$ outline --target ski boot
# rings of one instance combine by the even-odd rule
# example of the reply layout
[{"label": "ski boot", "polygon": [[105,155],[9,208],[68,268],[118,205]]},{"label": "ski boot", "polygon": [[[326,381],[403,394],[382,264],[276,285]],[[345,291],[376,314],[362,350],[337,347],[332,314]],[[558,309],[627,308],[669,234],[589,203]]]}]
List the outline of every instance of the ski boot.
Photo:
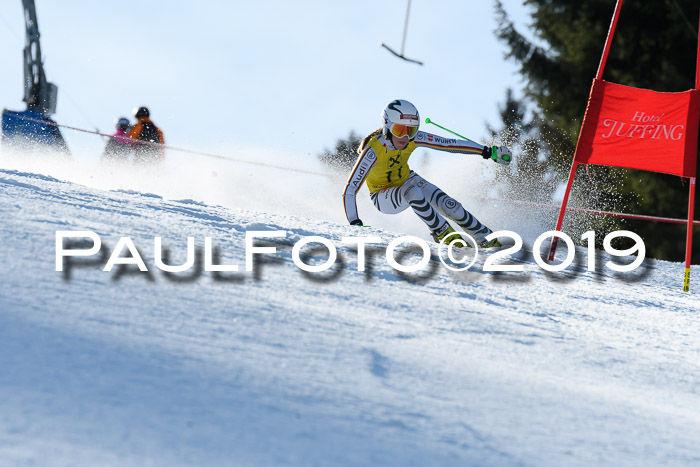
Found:
[{"label": "ski boot", "polygon": [[499,238],[495,238],[490,241],[483,240],[485,241],[482,242],[478,245],[482,248],[497,248],[502,246],[502,245],[498,239]]},{"label": "ski boot", "polygon": [[447,221],[443,226],[430,233],[435,242],[442,243],[446,238],[449,242],[449,244],[455,243],[455,247],[471,247],[471,245],[461,237]]}]

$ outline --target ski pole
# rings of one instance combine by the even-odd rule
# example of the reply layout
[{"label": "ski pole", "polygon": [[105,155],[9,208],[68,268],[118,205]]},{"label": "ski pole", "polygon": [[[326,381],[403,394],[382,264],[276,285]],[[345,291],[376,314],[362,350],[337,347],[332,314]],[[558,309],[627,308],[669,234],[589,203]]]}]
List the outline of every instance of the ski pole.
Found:
[{"label": "ski pole", "polygon": [[429,118],[426,118],[425,123],[428,124],[432,124],[459,137],[468,141],[474,141],[459,134],[440,125],[434,122]]},{"label": "ski pole", "polygon": [[[434,122],[429,118],[425,119],[426,124],[432,124],[440,128],[461,138],[468,141],[475,142],[459,134],[438,124]],[[496,160],[496,155],[495,150],[498,146],[492,146],[492,159]],[[505,161],[510,161],[510,155],[504,154],[502,158]]]}]

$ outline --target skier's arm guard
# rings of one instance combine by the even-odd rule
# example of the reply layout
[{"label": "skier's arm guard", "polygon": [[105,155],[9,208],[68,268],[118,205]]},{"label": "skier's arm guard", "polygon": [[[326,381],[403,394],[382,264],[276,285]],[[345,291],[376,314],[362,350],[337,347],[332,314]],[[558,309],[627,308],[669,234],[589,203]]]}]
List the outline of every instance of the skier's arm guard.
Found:
[{"label": "skier's arm guard", "polygon": [[419,131],[414,140],[417,147],[425,147],[453,153],[471,154],[482,155],[484,147],[482,144],[479,144],[472,141],[450,138],[446,138],[425,132]]},{"label": "skier's arm guard", "polygon": [[356,194],[364,182],[370,170],[376,162],[376,155],[373,149],[367,147],[359,157],[350,175],[346,184],[343,197],[345,213],[348,221],[351,225],[355,225],[359,219],[356,202]]}]

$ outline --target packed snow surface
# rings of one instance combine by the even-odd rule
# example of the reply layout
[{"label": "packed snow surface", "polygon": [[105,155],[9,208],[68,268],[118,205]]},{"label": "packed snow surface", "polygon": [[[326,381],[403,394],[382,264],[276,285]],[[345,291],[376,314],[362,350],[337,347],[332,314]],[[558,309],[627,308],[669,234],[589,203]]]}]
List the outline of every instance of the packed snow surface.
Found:
[{"label": "packed snow surface", "polygon": [[[345,225],[337,197],[319,204],[331,204],[342,216],[331,219],[241,206],[236,207],[130,189],[105,189],[31,171],[0,168],[0,237],[0,465],[232,465],[249,466],[271,465],[697,465],[700,461],[700,330],[699,268],[693,267],[690,294],[681,293],[682,264],[647,260],[635,273],[614,273],[603,265],[610,257],[599,251],[596,271],[587,271],[585,248],[577,249],[577,263],[561,273],[545,273],[526,253],[510,262],[524,265],[524,272],[485,273],[483,252],[469,272],[453,273],[437,262],[421,273],[399,275],[383,257],[387,243],[407,232]],[[130,237],[146,262],[148,274],[129,264],[103,272],[106,259],[76,258],[82,264],[63,272],[55,271],[56,231],[93,231],[100,236],[106,256],[112,253],[121,237]],[[168,276],[155,266],[154,237],[162,237],[171,264],[183,264],[189,236],[199,251],[210,236],[222,264],[238,264],[241,271],[220,273],[192,270]],[[292,261],[292,245],[313,234],[336,244],[342,263],[323,273],[303,273]],[[245,234],[250,231],[284,231],[286,237],[268,240],[278,251],[259,257],[255,272],[245,272]],[[357,251],[340,241],[344,236],[380,236],[364,273],[357,270]],[[521,226],[505,223],[499,227],[518,232]],[[314,259],[320,265],[328,255],[322,251]]]}]

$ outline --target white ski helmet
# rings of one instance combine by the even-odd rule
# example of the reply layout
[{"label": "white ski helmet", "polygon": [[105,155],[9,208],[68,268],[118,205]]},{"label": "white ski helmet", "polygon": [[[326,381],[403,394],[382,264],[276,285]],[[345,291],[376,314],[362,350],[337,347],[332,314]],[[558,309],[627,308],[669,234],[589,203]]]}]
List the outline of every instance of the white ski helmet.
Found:
[{"label": "white ski helmet", "polygon": [[387,138],[390,133],[398,137],[408,135],[410,140],[414,139],[417,133],[420,122],[419,113],[415,106],[411,103],[405,100],[394,100],[386,106],[382,113],[384,124],[384,133]]}]

